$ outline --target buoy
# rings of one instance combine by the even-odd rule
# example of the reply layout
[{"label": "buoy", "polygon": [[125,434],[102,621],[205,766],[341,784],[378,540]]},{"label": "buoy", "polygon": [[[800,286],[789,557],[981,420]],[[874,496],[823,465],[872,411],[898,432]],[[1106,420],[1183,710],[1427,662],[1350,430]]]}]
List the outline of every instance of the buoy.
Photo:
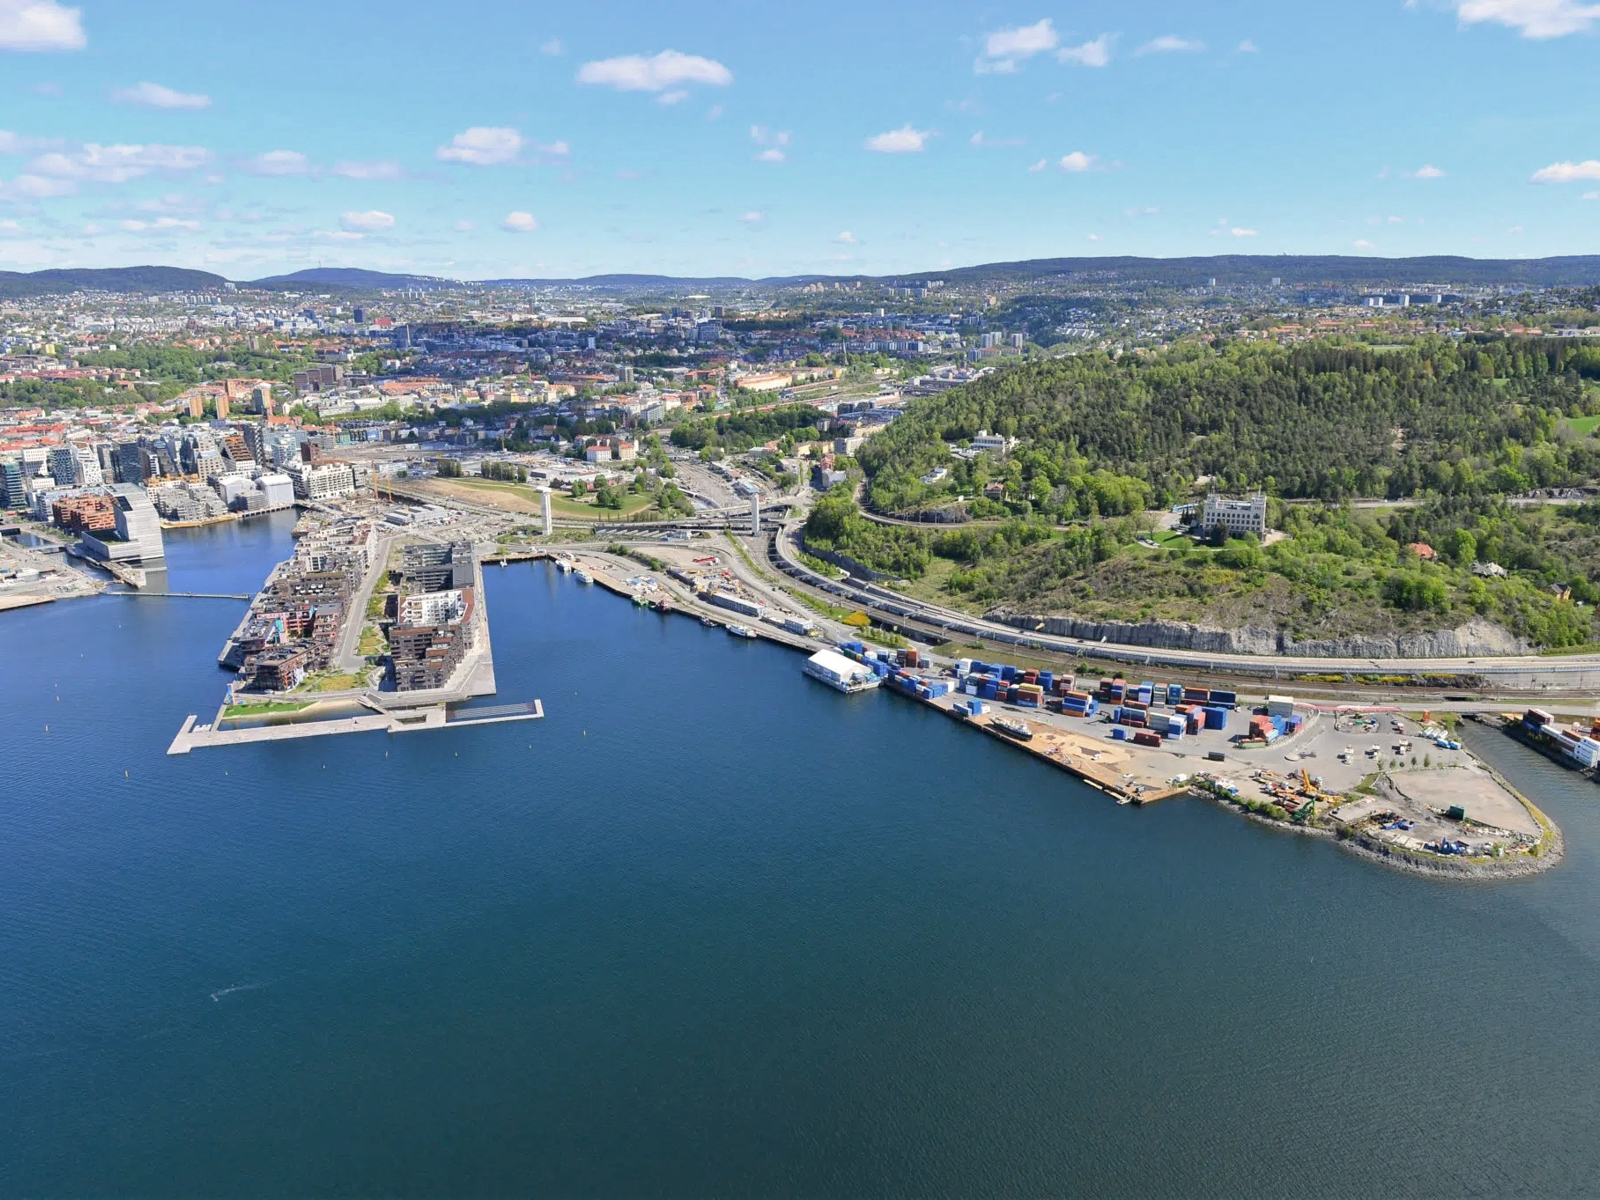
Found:
[{"label": "buoy", "polygon": [[125,774],[125,778],[129,776],[129,772],[125,768],[124,776]]}]

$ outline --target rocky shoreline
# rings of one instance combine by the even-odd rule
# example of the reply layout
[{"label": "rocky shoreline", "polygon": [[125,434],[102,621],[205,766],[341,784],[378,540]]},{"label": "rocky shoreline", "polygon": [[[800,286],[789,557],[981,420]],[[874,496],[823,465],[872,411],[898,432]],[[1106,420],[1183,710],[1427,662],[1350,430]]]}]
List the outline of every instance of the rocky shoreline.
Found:
[{"label": "rocky shoreline", "polygon": [[1192,789],[1190,796],[1208,801],[1245,819],[1282,833],[1331,840],[1344,852],[1386,868],[1423,877],[1468,882],[1526,878],[1554,868],[1565,858],[1565,847],[1563,833],[1537,807],[1490,768],[1485,767],[1535,815],[1546,836],[1538,856],[1528,854],[1510,855],[1501,858],[1471,859],[1422,854],[1406,850],[1350,830],[1292,824],[1261,815],[1204,790]]}]

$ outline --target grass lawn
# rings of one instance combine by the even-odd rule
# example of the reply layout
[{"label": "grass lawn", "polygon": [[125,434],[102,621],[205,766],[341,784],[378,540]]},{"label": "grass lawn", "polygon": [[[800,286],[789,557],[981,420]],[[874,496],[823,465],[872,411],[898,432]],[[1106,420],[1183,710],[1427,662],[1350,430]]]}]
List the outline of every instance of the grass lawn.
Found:
[{"label": "grass lawn", "polygon": [[1600,425],[1600,414],[1577,418],[1566,418],[1563,423],[1580,436],[1586,437],[1592,436]]},{"label": "grass lawn", "polygon": [[[625,494],[621,509],[601,509],[588,502],[557,494],[552,496],[552,511],[556,515],[576,520],[608,520],[633,516],[653,506],[655,500],[647,495]],[[454,478],[446,481],[450,484],[476,490],[500,492],[515,496],[534,506],[539,504],[539,495],[532,487],[522,484],[474,478]]]},{"label": "grass lawn", "polygon": [[309,707],[313,702],[271,702],[259,704],[239,704],[228,707],[224,712],[224,719],[297,712]]},{"label": "grass lawn", "polygon": [[364,687],[366,680],[364,675],[331,673],[329,674],[309,677],[295,690],[305,692],[332,692],[349,690]]}]

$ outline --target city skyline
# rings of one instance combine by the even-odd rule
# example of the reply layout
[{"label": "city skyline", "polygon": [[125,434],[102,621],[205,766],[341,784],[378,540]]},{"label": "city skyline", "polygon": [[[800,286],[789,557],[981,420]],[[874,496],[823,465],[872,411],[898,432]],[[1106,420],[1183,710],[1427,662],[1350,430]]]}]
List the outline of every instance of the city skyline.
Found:
[{"label": "city skyline", "polygon": [[1332,11],[1287,13],[1261,2],[1202,12],[1172,3],[882,6],[867,14],[835,5],[790,14],[734,4],[665,7],[621,4],[533,12],[493,0],[464,4],[447,27],[412,2],[352,13],[286,3],[273,26],[183,0],[129,6],[0,0],[0,48],[11,92],[0,126],[0,270],[163,262],[248,279],[322,264],[470,278],[645,272],[685,275],[879,274],[1051,256],[1259,253],[1532,257],[1593,251],[1600,218],[1600,134],[1542,83],[1583,69],[1600,25],[1600,8],[1567,0],[1383,0]]}]

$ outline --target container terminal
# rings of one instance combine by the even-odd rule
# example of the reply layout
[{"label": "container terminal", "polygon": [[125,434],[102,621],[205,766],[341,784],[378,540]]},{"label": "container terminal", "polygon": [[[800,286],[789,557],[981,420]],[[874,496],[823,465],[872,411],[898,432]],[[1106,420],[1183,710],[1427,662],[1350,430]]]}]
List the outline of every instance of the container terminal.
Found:
[{"label": "container terminal", "polygon": [[[814,621],[806,634],[789,630],[770,605],[752,628],[761,638],[805,652],[804,675],[859,702],[875,690],[909,698],[1037,758],[1126,805],[1147,805],[1180,797],[1202,797],[1295,832],[1338,838],[1343,846],[1393,865],[1464,875],[1517,874],[1554,865],[1562,850],[1559,832],[1535,807],[1461,746],[1442,715],[1407,716],[1396,708],[1308,703],[1277,693],[1249,701],[1233,689],[1058,672],[974,659],[943,660],[914,647],[877,649],[860,636],[831,642]],[[729,607],[711,594],[754,597],[716,555],[698,555],[694,569],[674,568],[661,574],[622,576],[616,555],[577,549],[540,555],[612,592],[635,599],[670,595],[668,604],[650,606],[718,625]]]}]

